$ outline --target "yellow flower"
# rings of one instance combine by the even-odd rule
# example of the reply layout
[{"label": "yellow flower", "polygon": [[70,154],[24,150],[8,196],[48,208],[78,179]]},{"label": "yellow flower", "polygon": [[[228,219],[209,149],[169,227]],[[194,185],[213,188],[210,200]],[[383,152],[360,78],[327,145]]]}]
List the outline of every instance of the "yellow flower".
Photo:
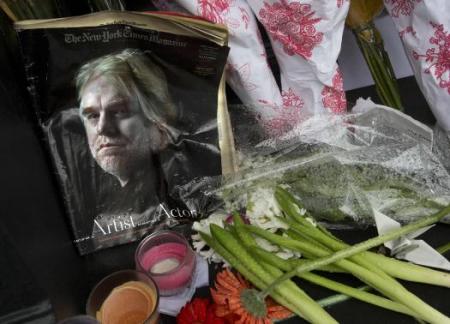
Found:
[{"label": "yellow flower", "polygon": [[372,21],[381,12],[384,7],[383,0],[351,0],[348,15],[346,19],[346,25],[352,29],[356,29]]}]

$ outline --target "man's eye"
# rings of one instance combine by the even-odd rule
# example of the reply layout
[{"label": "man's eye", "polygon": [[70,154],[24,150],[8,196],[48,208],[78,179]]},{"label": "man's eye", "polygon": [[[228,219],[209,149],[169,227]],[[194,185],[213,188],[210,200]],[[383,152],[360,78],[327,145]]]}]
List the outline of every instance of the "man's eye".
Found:
[{"label": "man's eye", "polygon": [[97,113],[90,113],[86,115],[86,119],[91,120],[95,120],[99,118],[99,114]]},{"label": "man's eye", "polygon": [[129,110],[124,108],[125,109],[119,109],[114,112],[115,116],[120,117],[120,118],[127,117],[129,114]]}]

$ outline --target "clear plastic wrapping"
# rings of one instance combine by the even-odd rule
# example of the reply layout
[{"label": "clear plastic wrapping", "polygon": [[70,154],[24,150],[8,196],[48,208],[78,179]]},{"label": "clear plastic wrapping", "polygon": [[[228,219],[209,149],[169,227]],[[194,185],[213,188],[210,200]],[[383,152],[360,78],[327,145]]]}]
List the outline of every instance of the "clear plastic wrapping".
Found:
[{"label": "clear plastic wrapping", "polygon": [[[301,201],[304,205],[317,219],[332,223],[364,226],[373,224],[373,212],[377,210],[403,223],[409,222],[417,218],[434,213],[450,202],[450,176],[437,154],[433,153],[433,133],[430,128],[395,110],[366,101],[360,100],[354,108],[352,113],[344,116],[316,115],[306,120],[296,128],[282,137],[264,140],[257,145],[240,146],[241,166],[240,172],[232,178],[225,179],[221,187],[213,192],[220,194],[226,203],[245,204],[246,200],[241,198],[261,188],[273,188],[277,185],[283,185]],[[235,136],[240,139],[239,122],[235,119]]]}]

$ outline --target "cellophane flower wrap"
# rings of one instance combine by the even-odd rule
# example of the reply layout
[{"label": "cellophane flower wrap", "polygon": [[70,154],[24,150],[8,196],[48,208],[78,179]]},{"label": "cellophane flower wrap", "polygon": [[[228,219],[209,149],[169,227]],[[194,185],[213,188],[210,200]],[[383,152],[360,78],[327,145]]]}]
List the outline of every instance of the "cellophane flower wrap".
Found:
[{"label": "cellophane flower wrap", "polygon": [[[340,50],[345,18],[348,10],[348,1],[308,0],[295,1],[281,0],[277,1],[229,0],[178,0],[174,1],[152,0],[156,7],[162,10],[170,10],[188,13],[200,16],[210,21],[226,25],[230,33],[230,50],[227,69],[227,81],[247,109],[257,116],[266,132],[272,135],[280,135],[302,120],[306,113],[341,113],[347,109],[342,77],[337,67],[336,60]],[[261,22],[268,34],[280,69],[281,89],[277,85],[276,79],[268,63],[264,44],[258,28],[257,19]]]},{"label": "cellophane flower wrap", "polygon": [[[433,214],[450,202],[450,175],[437,154],[433,153],[433,133],[431,129],[399,111],[367,101],[360,100],[354,108],[351,114],[341,115],[319,114],[308,118],[295,128],[281,137],[265,140],[258,144],[241,149],[242,166],[240,172],[233,178],[224,179],[219,189],[211,191],[211,194],[218,194],[226,204],[236,208],[236,203],[245,208],[249,203],[244,197],[254,197],[253,193],[265,188],[270,189],[280,184],[297,197],[316,219],[340,226],[362,227],[374,224],[373,211],[378,211],[402,223],[407,223],[427,215]],[[250,205],[267,204],[265,197],[260,201],[253,199]]]},{"label": "cellophane flower wrap", "polygon": [[440,126],[446,131],[450,131],[450,21],[449,17],[450,9],[450,2],[446,0],[384,0],[385,5],[397,28],[401,38],[407,55],[413,68],[416,79],[422,91]]}]

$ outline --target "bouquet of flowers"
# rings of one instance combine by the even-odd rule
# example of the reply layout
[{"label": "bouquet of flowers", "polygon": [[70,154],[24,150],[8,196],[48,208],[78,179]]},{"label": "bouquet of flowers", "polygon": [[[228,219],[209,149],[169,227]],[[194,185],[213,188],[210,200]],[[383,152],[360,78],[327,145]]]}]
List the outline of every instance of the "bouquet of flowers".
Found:
[{"label": "bouquet of flowers", "polygon": [[[446,287],[450,287],[450,282],[447,273],[400,261],[367,250],[380,244],[393,241],[436,222],[444,220],[450,210],[450,175],[432,149],[432,130],[396,110],[366,101],[359,101],[350,114],[344,116],[316,115],[306,120],[298,127],[278,138],[271,138],[260,143],[245,152],[241,172],[231,178],[223,179],[222,185],[211,193],[217,194],[224,200],[225,212],[217,212],[206,219],[194,223],[194,246],[201,255],[213,261],[225,262],[253,284],[240,289],[239,298],[229,302],[240,307],[240,322],[250,316],[264,322],[271,313],[266,300],[268,296],[294,313],[313,323],[336,323],[335,319],[304,291],[299,284],[290,279],[295,276],[307,281],[368,303],[430,322],[445,322],[449,320],[445,314],[427,304],[402,286],[398,279]],[[385,215],[408,225],[352,246],[337,238],[329,231],[329,227],[373,225],[377,214]],[[351,274],[381,294],[379,295],[328,278],[314,270]],[[449,269],[448,261],[442,268]]]}]

